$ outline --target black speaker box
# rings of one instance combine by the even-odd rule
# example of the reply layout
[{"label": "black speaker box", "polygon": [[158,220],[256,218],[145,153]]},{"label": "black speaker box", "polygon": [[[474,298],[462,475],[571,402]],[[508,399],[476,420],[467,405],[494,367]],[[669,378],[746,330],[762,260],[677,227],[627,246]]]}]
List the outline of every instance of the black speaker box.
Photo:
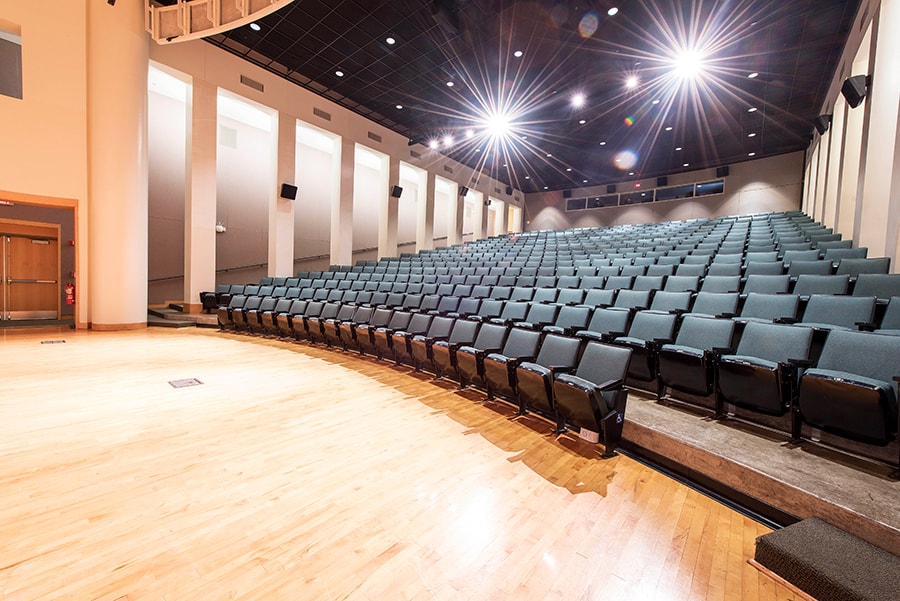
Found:
[{"label": "black speaker box", "polygon": [[716,170],[716,177],[719,178],[723,178],[728,176],[730,172],[729,166],[721,166],[723,167],[718,167]]},{"label": "black speaker box", "polygon": [[609,184],[606,186],[606,190],[608,194],[616,193],[617,189],[615,184]]},{"label": "black speaker box", "polygon": [[458,195],[463,197],[467,195],[468,194],[469,188],[465,186],[459,186]]},{"label": "black speaker box", "polygon": [[832,121],[832,115],[828,114],[817,116],[813,121],[814,126],[819,134],[822,135],[828,130],[830,125]]},{"label": "black speaker box", "polygon": [[506,188],[505,190],[507,195],[512,195],[513,193],[513,188],[510,186],[506,186]]},{"label": "black speaker box", "polygon": [[395,185],[393,185],[390,193],[391,197],[396,198],[400,198],[403,190],[401,186]]},{"label": "black speaker box", "polygon": [[849,78],[844,81],[841,88],[841,92],[851,108],[855,108],[860,105],[866,96],[869,83],[869,79],[867,75],[858,75]]},{"label": "black speaker box", "polygon": [[661,176],[657,178],[657,187],[661,187],[666,186],[668,185],[668,181],[667,176]]},{"label": "black speaker box", "polygon": [[572,191],[570,190],[564,190],[563,193],[563,198],[568,199],[572,197]]},{"label": "black speaker box", "polygon": [[297,186],[287,183],[282,183],[281,188],[280,194],[281,198],[284,198],[290,200],[295,200],[297,195],[298,190]]}]

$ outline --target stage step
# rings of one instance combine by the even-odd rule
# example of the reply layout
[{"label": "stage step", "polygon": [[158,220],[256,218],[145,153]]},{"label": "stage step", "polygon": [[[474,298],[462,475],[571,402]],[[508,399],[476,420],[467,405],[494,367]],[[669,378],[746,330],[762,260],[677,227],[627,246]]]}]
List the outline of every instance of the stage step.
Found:
[{"label": "stage step", "polygon": [[900,558],[817,518],[810,518],[759,537],[756,542],[755,561],[819,601],[897,601],[900,597]]}]

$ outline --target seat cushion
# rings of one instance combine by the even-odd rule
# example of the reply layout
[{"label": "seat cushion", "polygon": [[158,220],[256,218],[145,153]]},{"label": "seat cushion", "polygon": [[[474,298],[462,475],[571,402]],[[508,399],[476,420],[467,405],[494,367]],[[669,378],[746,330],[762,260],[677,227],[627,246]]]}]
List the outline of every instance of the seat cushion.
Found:
[{"label": "seat cushion", "polygon": [[728,355],[721,358],[718,369],[718,380],[719,392],[725,401],[743,407],[771,415],[782,415],[788,410],[783,398],[779,378],[777,363],[753,357],[737,355]]},{"label": "seat cushion", "polygon": [[801,378],[799,404],[802,419],[814,427],[852,439],[871,444],[884,445],[890,442],[897,427],[897,397],[892,383],[840,371],[814,368],[806,371]]}]

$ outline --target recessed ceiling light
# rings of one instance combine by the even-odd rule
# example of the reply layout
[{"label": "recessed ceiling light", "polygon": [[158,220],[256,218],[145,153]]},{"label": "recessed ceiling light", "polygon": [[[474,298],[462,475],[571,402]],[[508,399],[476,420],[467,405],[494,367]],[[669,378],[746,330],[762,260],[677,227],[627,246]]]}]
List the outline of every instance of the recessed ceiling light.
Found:
[{"label": "recessed ceiling light", "polygon": [[758,77],[760,73],[756,72],[752,72],[748,74],[748,78],[749,78],[753,79]]},{"label": "recessed ceiling light", "polygon": [[756,155],[756,153],[755,152],[751,152],[747,154],[749,155],[748,156],[752,157]]},{"label": "recessed ceiling light", "polygon": [[452,145],[454,141],[452,136],[448,135],[445,135],[443,139],[443,145],[448,146]]},{"label": "recessed ceiling light", "polygon": [[586,123],[586,120],[582,119],[580,121],[579,119],[579,124],[583,124],[582,125]]},{"label": "recessed ceiling light", "polygon": [[583,183],[588,183],[588,181],[589,180],[585,179],[584,178]]},{"label": "recessed ceiling light", "polygon": [[633,176],[634,174],[634,172],[629,172],[628,174],[629,176]]},{"label": "recessed ceiling light", "polygon": [[653,106],[654,105],[658,105],[660,102],[659,98],[652,101]]},{"label": "recessed ceiling light", "polygon": [[467,129],[465,133],[467,139],[470,139],[474,137],[474,131],[470,129]]},{"label": "recessed ceiling light", "polygon": [[261,30],[261,26],[258,24],[254,22],[249,25],[252,30],[257,32]]},{"label": "recessed ceiling light", "polygon": [[454,82],[452,81],[447,81],[446,84],[447,87],[452,87],[454,86]]},{"label": "recessed ceiling light", "polygon": [[526,180],[531,178],[529,177],[531,176],[526,175],[525,178]]},{"label": "recessed ceiling light", "polygon": [[749,133],[748,136],[749,137],[751,138],[756,136],[757,135],[754,131],[753,133]]},{"label": "recessed ceiling light", "polygon": [[508,166],[507,163],[503,163],[502,165],[503,167],[507,167]]},{"label": "recessed ceiling light", "polygon": [[673,127],[671,126],[667,126],[666,128],[665,126],[665,131],[667,131],[668,132],[673,130]]},{"label": "recessed ceiling light", "polygon": [[638,86],[638,77],[633,75],[628,77],[625,83],[627,89],[632,89]]},{"label": "recessed ceiling light", "polygon": [[750,107],[747,112],[752,113],[757,111],[758,109],[755,107]]},{"label": "recessed ceiling light", "polygon": [[577,93],[572,96],[571,103],[574,108],[580,108],[584,106],[585,102],[585,95],[582,93]]},{"label": "recessed ceiling light", "polygon": [[675,151],[681,151],[682,149],[682,147],[677,147],[676,146]]},{"label": "recessed ceiling light", "polygon": [[523,134],[521,137],[521,139],[525,140],[529,137],[528,136]]},{"label": "recessed ceiling light", "polygon": [[566,170],[567,172],[571,172],[572,170],[572,168],[567,168]]},{"label": "recessed ceiling light", "polygon": [[606,144],[606,142],[604,141],[602,141],[598,144],[601,146],[605,146]]},{"label": "recessed ceiling light", "polygon": [[438,144],[437,140],[431,140],[429,143],[429,148],[433,149],[437,149],[438,148]]},{"label": "recessed ceiling light", "polygon": [[610,16],[614,16],[618,13],[619,9],[616,7],[610,7],[612,8],[608,9],[607,14]]},{"label": "recessed ceiling light", "polygon": [[402,110],[403,108],[404,107],[400,104],[398,104],[394,107],[398,110]]},{"label": "recessed ceiling light", "polygon": [[388,45],[394,45],[396,42],[395,38],[391,37],[387,37],[386,40],[385,40]]},{"label": "recessed ceiling light", "polygon": [[691,164],[688,163],[685,163],[684,162],[683,167],[687,167]]},{"label": "recessed ceiling light", "polygon": [[514,57],[519,58],[523,56],[523,51],[519,50],[518,50],[513,53]]},{"label": "recessed ceiling light", "polygon": [[543,188],[544,190],[548,190],[548,186],[544,186]]},{"label": "recessed ceiling light", "polygon": [[550,158],[548,157],[552,157],[552,154],[551,153],[547,153],[546,156],[546,157]]},{"label": "recessed ceiling light", "polygon": [[334,74],[338,77],[342,77],[344,76],[344,72],[340,70],[336,70]]}]

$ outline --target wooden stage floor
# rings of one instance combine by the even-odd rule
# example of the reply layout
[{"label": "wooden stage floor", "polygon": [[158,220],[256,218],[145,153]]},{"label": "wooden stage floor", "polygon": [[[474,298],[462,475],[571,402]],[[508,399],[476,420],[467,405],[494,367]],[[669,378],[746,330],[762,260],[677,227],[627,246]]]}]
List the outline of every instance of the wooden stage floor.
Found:
[{"label": "wooden stage floor", "polygon": [[[597,447],[567,435],[555,440],[549,423],[535,418],[514,419],[509,404],[480,402],[484,396],[430,381],[430,377],[354,355],[302,345],[195,329],[111,333],[51,330],[0,332],[3,378],[0,387],[0,599],[28,601],[71,599],[102,601],[149,600],[582,600],[789,600],[797,596],[747,563],[764,526],[625,456],[601,461]],[[203,384],[176,389],[168,382],[193,378]]]}]

